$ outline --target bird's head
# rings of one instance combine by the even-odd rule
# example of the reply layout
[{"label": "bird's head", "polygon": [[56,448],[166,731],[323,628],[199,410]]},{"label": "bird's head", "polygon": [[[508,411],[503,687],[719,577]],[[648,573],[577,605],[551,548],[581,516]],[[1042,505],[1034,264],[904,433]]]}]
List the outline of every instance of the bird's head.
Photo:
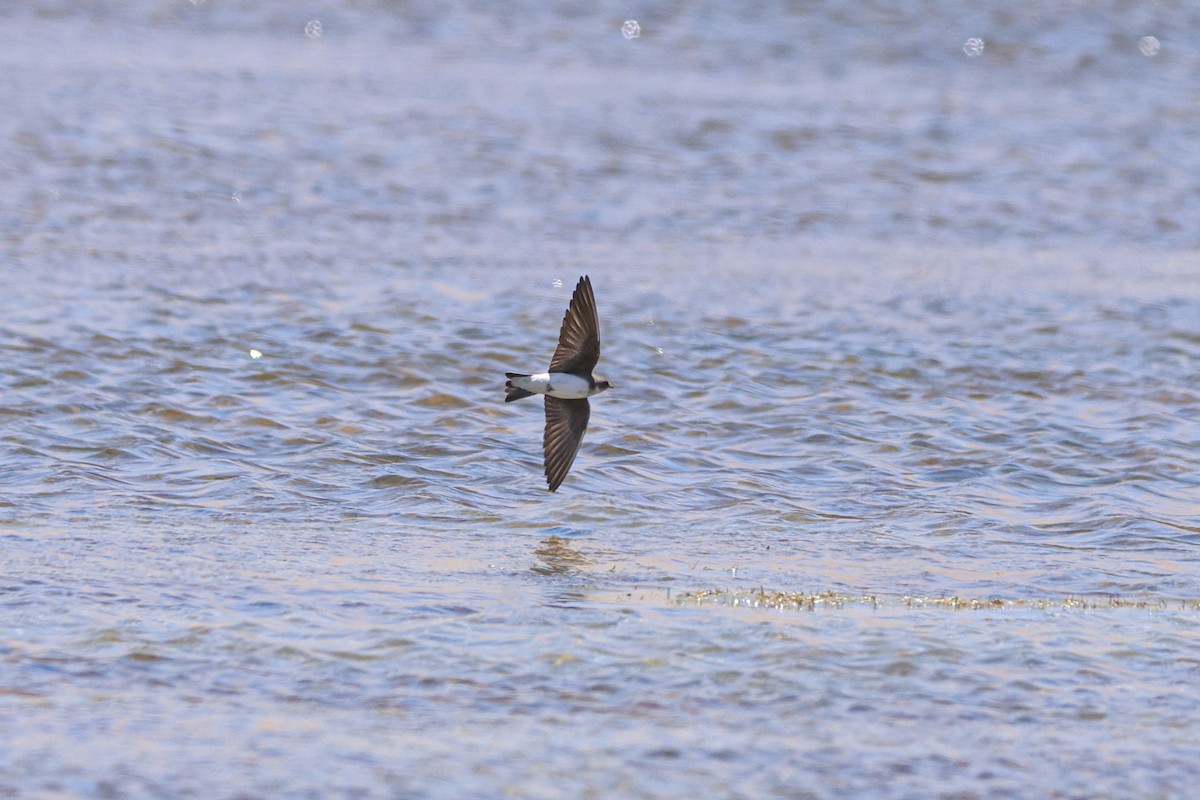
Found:
[{"label": "bird's head", "polygon": [[614,388],[608,380],[600,378],[596,378],[596,388],[598,392]]}]

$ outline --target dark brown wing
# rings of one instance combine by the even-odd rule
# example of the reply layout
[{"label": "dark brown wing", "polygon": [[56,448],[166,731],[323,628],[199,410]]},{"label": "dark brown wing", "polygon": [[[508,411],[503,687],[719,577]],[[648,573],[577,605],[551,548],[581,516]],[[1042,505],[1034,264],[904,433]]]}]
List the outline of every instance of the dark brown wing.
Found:
[{"label": "dark brown wing", "polygon": [[599,324],[594,296],[589,276],[581,277],[574,291],[562,324],[558,345],[550,364],[549,372],[569,372],[590,374],[598,361],[600,353]]},{"label": "dark brown wing", "polygon": [[545,425],[543,446],[545,473],[549,489],[552,493],[560,486],[568,473],[577,454],[590,417],[590,407],[587,399],[562,399],[547,395],[545,399]]}]

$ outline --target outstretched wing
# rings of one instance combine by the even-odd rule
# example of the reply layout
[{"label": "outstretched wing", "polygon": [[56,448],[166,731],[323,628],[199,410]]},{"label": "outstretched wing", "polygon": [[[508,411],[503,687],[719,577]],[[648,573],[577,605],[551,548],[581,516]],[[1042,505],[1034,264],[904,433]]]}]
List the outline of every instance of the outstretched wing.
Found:
[{"label": "outstretched wing", "polygon": [[562,324],[558,345],[550,364],[549,372],[569,372],[590,374],[598,361],[600,353],[599,324],[595,300],[589,276],[581,277],[574,291]]},{"label": "outstretched wing", "polygon": [[543,447],[545,474],[550,492],[554,492],[563,482],[575,459],[588,424],[591,409],[587,399],[562,399],[545,395],[545,423]]}]

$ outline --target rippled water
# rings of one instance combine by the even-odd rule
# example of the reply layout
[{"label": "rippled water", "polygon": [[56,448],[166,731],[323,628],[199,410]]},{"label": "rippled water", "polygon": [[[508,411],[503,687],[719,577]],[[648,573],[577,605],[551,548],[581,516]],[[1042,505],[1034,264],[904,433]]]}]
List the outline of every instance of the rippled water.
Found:
[{"label": "rippled water", "polygon": [[[1198,162],[1193,11],[1163,7],[992,12],[985,6],[800,9],[736,15],[718,6],[667,5],[638,17],[640,37],[621,35],[634,10],[524,7],[507,16],[435,5],[355,3],[301,11],[286,3],[91,6],[54,2],[0,12],[11,39],[0,58],[5,201],[0,291],[0,795],[47,796],[1187,797],[1200,777],[1200,263],[1194,201]],[[595,399],[585,447],[559,493],[543,489],[538,403],[503,404],[503,373],[547,364],[571,285],[586,272],[595,284],[605,342],[600,369],[618,388]],[[1162,43],[1153,59],[1138,48],[1149,33]]]}]

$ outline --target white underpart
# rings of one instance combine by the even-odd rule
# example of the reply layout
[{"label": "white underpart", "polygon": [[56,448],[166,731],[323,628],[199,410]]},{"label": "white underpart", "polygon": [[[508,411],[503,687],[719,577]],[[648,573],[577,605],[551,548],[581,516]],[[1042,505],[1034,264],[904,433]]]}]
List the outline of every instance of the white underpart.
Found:
[{"label": "white underpart", "polygon": [[562,399],[582,399],[590,396],[593,392],[589,383],[586,379],[565,373],[543,373],[521,378],[511,378],[513,385],[531,392],[553,396]]}]

